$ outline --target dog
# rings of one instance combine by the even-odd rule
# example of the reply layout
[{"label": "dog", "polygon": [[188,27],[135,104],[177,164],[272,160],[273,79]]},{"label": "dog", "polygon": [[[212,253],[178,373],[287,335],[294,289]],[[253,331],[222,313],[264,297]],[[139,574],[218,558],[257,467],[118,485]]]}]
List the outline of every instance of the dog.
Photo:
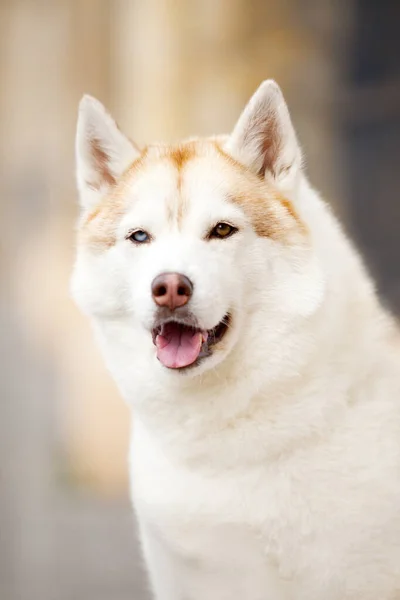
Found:
[{"label": "dog", "polygon": [[123,133],[98,101],[86,95],[80,103],[76,142],[77,178],[81,207],[77,236],[77,254],[71,285],[75,301],[92,322],[107,365],[134,415],[130,453],[131,489],[144,557],[154,598],[158,600],[400,600],[400,338],[395,318],[382,306],[366,267],[329,207],[308,182],[297,137],[282,93],[275,81],[267,80],[256,90],[230,135],[187,140],[175,145],[153,144],[140,151]]}]

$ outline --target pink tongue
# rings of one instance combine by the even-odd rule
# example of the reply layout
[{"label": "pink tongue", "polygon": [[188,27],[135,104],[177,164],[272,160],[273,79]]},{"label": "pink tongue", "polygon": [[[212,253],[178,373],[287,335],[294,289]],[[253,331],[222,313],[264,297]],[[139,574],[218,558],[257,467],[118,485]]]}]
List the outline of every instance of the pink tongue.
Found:
[{"label": "pink tongue", "polygon": [[163,365],[169,368],[178,368],[185,367],[194,363],[199,356],[203,340],[203,336],[201,332],[183,328],[183,327],[175,323],[168,323],[163,330],[163,335],[158,335],[156,339],[157,357]]}]

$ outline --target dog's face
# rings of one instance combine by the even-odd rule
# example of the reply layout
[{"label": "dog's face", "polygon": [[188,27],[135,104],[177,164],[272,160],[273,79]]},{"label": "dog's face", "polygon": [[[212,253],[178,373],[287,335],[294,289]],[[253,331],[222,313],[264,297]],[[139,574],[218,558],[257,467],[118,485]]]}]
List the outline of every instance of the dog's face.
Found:
[{"label": "dog's face", "polygon": [[266,82],[258,91],[242,115],[232,135],[228,137],[185,142],[176,146],[151,146],[140,152],[119,130],[98,102],[87,97],[82,101],[77,138],[78,180],[83,209],[78,238],[78,257],[73,279],[74,296],[82,309],[98,321],[123,323],[123,336],[132,338],[131,350],[146,356],[151,368],[193,375],[210,369],[225,360],[237,345],[258,344],[254,336],[263,338],[266,326],[283,328],[289,317],[312,312],[318,302],[320,283],[313,267],[307,228],[296,210],[295,201],[300,170],[300,154],[288,113],[279,90],[274,83]]}]

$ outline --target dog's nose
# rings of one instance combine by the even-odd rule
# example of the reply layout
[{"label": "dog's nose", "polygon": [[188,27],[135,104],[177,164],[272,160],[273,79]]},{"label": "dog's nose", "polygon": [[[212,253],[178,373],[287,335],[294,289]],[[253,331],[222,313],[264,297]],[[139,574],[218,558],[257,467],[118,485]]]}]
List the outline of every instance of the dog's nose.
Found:
[{"label": "dog's nose", "polygon": [[153,280],[151,288],[153,298],[156,304],[161,307],[168,307],[171,311],[183,306],[188,302],[193,292],[193,285],[189,278],[179,273],[164,273],[159,275]]}]

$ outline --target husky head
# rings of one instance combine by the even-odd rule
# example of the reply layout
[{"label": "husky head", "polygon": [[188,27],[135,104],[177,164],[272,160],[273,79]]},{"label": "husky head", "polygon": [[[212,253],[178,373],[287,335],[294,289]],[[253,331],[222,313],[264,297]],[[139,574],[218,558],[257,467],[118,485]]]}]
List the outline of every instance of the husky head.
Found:
[{"label": "husky head", "polygon": [[309,230],[301,215],[301,198],[305,180],[301,170],[301,154],[286,104],[279,88],[273,81],[265,81],[251,99],[230,135],[200,140],[189,140],[177,145],[152,145],[140,150],[122,133],[100,103],[87,95],[80,103],[77,138],[77,175],[82,211],[79,227],[77,259],[73,279],[73,294],[78,304],[98,325],[111,369],[117,372],[122,366],[133,375],[144,369],[151,380],[164,373],[181,381],[225,369],[241,369],[256,363],[261,370],[281,360],[292,329],[317,310],[322,296],[323,282],[314,258]]}]

